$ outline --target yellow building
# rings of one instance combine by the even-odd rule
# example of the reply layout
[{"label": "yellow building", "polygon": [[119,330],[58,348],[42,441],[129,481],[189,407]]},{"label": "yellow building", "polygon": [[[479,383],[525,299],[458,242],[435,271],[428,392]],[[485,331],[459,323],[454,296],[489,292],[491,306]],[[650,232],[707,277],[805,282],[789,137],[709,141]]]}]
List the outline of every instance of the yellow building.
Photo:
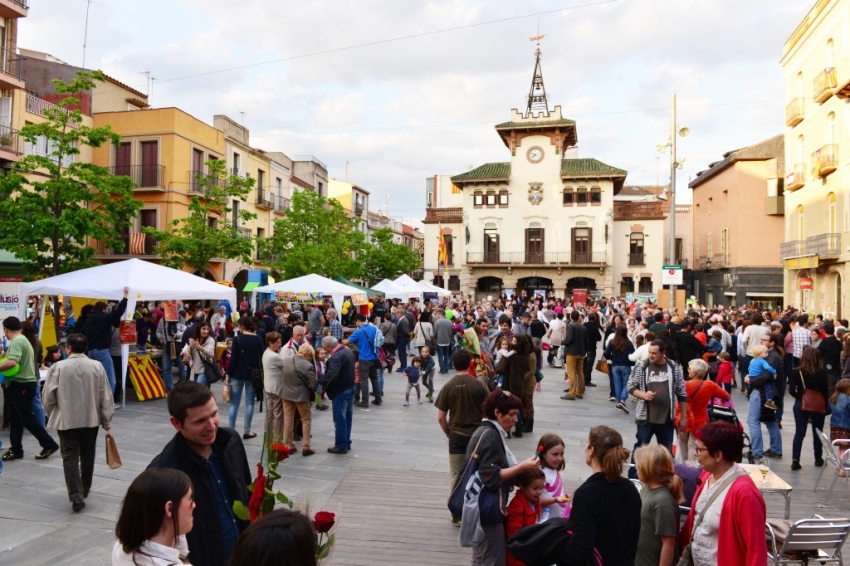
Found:
[{"label": "yellow building", "polygon": [[26,98],[23,65],[23,59],[17,52],[18,19],[27,16],[28,10],[26,3],[14,0],[0,0],[0,172],[7,170],[23,156],[23,141],[18,132],[25,123],[25,108]]},{"label": "yellow building", "polygon": [[328,181],[328,198],[337,200],[348,213],[350,218],[357,220],[357,229],[367,235],[368,230],[369,192],[358,185],[333,178]]},{"label": "yellow building", "polygon": [[842,317],[847,316],[846,292],[842,289],[844,278],[848,276],[847,263],[850,257],[850,113],[846,103],[850,97],[850,40],[847,33],[847,19],[850,14],[850,0],[818,0],[785,44],[781,61],[784,74],[786,106],[785,155],[786,173],[784,186],[785,208],[785,232],[779,255],[785,267],[784,299],[787,304],[809,311]]},{"label": "yellow building", "polygon": [[[165,229],[173,220],[187,217],[191,196],[200,194],[195,178],[196,174],[204,174],[206,161],[224,158],[225,134],[175,107],[140,111],[100,112],[94,114],[94,126],[99,127],[109,124],[123,138],[119,146],[107,145],[93,150],[93,164],[110,168],[114,174],[131,176],[137,186],[134,197],[145,202],[131,228],[123,233],[124,244],[123,249],[110,250],[99,244],[97,259],[104,261],[120,260],[138,256],[143,259],[154,261],[159,259],[152,239],[146,234],[143,251],[130,249],[131,234],[140,233],[143,227],[153,227],[160,230]],[[223,277],[223,261],[210,265],[210,272],[201,275],[217,280]],[[130,254],[132,250],[143,253]]]}]

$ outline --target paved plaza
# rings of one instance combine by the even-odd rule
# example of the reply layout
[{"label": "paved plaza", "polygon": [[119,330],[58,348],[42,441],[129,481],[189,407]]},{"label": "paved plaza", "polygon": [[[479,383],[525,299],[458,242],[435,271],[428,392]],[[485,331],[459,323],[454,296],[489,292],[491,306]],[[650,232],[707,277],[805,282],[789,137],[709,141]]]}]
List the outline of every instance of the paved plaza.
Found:
[{"label": "paved plaza", "polygon": [[[451,525],[445,505],[448,488],[447,443],[436,422],[436,411],[432,404],[402,406],[405,377],[396,372],[386,380],[384,405],[367,410],[355,409],[352,450],[345,456],[330,455],[324,450],[333,443],[331,411],[314,412],[314,444],[317,454],[308,458],[296,455],[281,467],[284,478],[275,486],[312,511],[325,509],[338,513],[340,523],[333,564],[344,565],[420,564],[468,565],[470,552],[457,544],[457,529]],[[124,467],[110,471],[106,465],[101,431],[93,489],[83,513],[72,513],[64,485],[60,455],[36,462],[37,445],[29,433],[25,434],[26,459],[7,463],[0,479],[0,564],[33,565],[109,564],[119,506],[128,486],[173,435],[164,400],[141,403],[133,400],[115,414],[113,429]],[[630,449],[635,431],[633,416],[620,413],[608,399],[607,376],[594,372],[600,387],[588,388],[584,401],[561,401],[562,371],[546,368],[542,392],[535,395],[535,433],[510,441],[511,450],[521,459],[533,455],[539,435],[550,430],[563,436],[567,447],[564,480],[570,493],[591,474],[583,459],[583,448],[589,428],[600,423],[618,428]],[[772,461],[772,469],[793,486],[791,517],[798,520],[816,513],[829,517],[850,516],[850,483],[838,481],[828,509],[819,509],[833,474],[828,469],[817,493],[811,491],[820,469],[814,467],[810,436],[804,443],[801,472],[790,472],[793,423],[789,413],[783,433],[784,459]],[[781,517],[785,506],[782,496],[767,495],[768,516]],[[260,453],[261,435],[246,443],[252,468]],[[740,419],[747,417],[744,395],[734,392]],[[213,386],[216,398],[221,402],[221,385]],[[8,431],[1,432],[0,439],[8,447]],[[255,413],[255,425],[261,425],[264,414]],[[436,376],[438,389],[449,376]],[[220,403],[223,416],[228,406]]]}]

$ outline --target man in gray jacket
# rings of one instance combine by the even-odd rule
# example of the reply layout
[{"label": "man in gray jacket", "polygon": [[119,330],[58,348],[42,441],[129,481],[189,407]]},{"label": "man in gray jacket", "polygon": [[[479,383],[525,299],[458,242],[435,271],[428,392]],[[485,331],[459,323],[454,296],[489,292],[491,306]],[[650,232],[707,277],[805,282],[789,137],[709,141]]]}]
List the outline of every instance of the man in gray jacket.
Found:
[{"label": "man in gray jacket", "polygon": [[101,363],[87,357],[88,342],[83,334],[75,333],[66,337],[66,351],[68,358],[53,365],[47,376],[44,388],[45,411],[49,418],[48,427],[58,429],[66,486],[73,510],[77,512],[83,509],[92,484],[98,429],[101,425],[108,432],[114,412],[112,393],[107,375]]},{"label": "man in gray jacket", "polygon": [[574,310],[570,314],[570,322],[566,329],[566,336],[563,343],[566,357],[566,375],[570,383],[570,391],[560,398],[567,400],[574,400],[583,398],[585,388],[584,359],[587,349],[587,330],[579,321],[580,317],[578,312]]},{"label": "man in gray jacket", "polygon": [[441,308],[436,310],[436,319],[433,324],[434,330],[435,341],[437,349],[437,355],[439,366],[439,373],[443,374],[447,374],[452,366],[451,355],[454,327],[452,323],[446,318],[444,309]]}]

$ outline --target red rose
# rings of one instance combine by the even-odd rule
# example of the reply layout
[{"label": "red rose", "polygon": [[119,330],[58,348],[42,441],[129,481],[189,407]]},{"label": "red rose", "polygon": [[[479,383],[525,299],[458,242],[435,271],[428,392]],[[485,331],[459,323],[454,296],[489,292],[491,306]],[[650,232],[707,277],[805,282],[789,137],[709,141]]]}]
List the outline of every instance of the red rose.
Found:
[{"label": "red rose", "polygon": [[314,527],[318,533],[328,533],[335,523],[335,514],[329,512],[321,511],[316,513],[314,520]]},{"label": "red rose", "polygon": [[253,491],[250,498],[248,506],[250,522],[254,522],[261,517],[260,516],[263,501],[265,494],[266,478],[264,474],[262,465],[258,463],[257,466],[258,473],[253,485]]},{"label": "red rose", "polygon": [[283,444],[271,444],[270,451],[275,454],[278,462],[288,459],[291,453],[289,447]]}]

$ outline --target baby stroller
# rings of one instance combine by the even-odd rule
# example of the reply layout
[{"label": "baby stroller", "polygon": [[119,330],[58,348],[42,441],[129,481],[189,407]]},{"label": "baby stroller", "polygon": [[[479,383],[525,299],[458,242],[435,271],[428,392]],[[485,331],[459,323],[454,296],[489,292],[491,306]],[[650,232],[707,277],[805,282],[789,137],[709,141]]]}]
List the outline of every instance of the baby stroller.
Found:
[{"label": "baby stroller", "polygon": [[756,464],[756,459],[753,452],[750,439],[736,413],[733,406],[732,400],[726,401],[716,397],[712,397],[708,407],[709,422],[728,422],[733,424],[741,429],[743,436],[744,453],[749,464]]}]

